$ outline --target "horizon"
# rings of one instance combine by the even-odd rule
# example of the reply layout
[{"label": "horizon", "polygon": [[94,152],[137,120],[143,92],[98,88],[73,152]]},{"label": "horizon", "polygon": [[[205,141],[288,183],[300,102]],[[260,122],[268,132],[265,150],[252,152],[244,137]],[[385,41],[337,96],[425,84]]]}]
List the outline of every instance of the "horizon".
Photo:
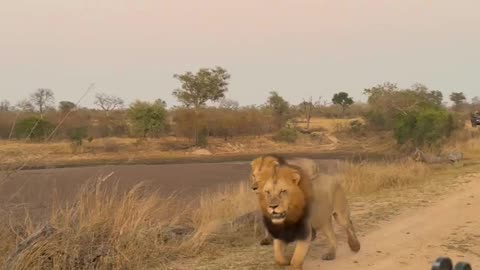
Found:
[{"label": "horizon", "polygon": [[219,0],[192,1],[132,2],[118,0],[65,2],[58,0],[46,0],[41,2],[19,1],[4,3],[0,12],[0,31],[3,40],[0,44],[1,66],[0,99],[8,99],[13,106],[38,88],[50,88],[55,94],[56,103],[65,100],[76,102],[91,82],[97,85],[80,106],[93,108],[94,93],[105,93],[121,97],[128,104],[138,99],[146,101],[160,98],[166,101],[169,107],[178,104],[171,92],[180,85],[172,75],[222,65],[232,76],[226,98],[238,101],[241,106],[264,104],[270,91],[276,91],[293,105],[312,96],[314,100],[320,96],[330,101],[334,93],[341,91],[347,92],[357,101],[366,101],[363,90],[388,81],[396,84],[401,88],[407,88],[416,83],[421,83],[433,90],[442,91],[446,102],[451,92],[464,92],[468,100],[478,95],[475,68],[480,59],[480,28],[480,17],[475,13],[480,7],[480,1],[406,1],[391,3],[376,0],[362,3],[342,1],[312,1],[280,2],[272,0],[258,1],[227,2]]}]

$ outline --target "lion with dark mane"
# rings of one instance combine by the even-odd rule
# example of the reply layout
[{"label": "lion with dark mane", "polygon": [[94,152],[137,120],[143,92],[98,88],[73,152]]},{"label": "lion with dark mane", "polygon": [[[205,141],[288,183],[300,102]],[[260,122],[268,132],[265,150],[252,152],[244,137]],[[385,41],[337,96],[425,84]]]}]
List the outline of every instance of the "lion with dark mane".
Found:
[{"label": "lion with dark mane", "polygon": [[[284,165],[288,164],[296,166],[301,168],[305,173],[309,179],[314,179],[318,178],[319,174],[319,169],[317,164],[314,160],[306,158],[294,158],[286,159],[280,156],[271,154],[259,157],[255,159],[251,162],[251,166],[250,185],[252,190],[258,194],[262,190],[264,185],[266,181],[271,175],[271,171],[274,166],[279,165]],[[273,239],[267,229],[265,232],[265,236],[260,242],[261,245],[269,245],[273,243]],[[317,231],[313,230],[312,241],[315,237]]]},{"label": "lion with dark mane", "polygon": [[[257,182],[261,183],[258,188],[257,196],[263,217],[264,225],[273,238],[274,253],[276,263],[280,265],[290,265],[295,269],[302,269],[305,256],[308,252],[314,230],[318,230],[325,234],[328,242],[328,252],[321,257],[326,260],[333,260],[336,255],[336,238],[333,230],[332,217],[346,230],[350,249],[355,252],[360,251],[360,244],[356,236],[350,217],[348,205],[345,194],[340,184],[335,181],[327,179],[316,180],[315,186],[307,173],[299,166],[271,161],[270,166],[262,168],[261,179],[257,178]],[[284,255],[285,245],[296,241],[296,247],[292,259],[288,261]]]}]

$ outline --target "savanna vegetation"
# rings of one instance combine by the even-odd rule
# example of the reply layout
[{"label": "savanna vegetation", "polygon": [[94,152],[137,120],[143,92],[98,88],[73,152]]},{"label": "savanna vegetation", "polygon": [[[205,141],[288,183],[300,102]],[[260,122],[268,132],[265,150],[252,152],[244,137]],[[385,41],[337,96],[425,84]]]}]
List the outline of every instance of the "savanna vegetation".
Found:
[{"label": "savanna vegetation", "polygon": [[[201,147],[210,149],[214,154],[275,152],[280,150],[293,152],[349,150],[353,153],[370,147],[380,151],[403,151],[409,153],[415,148],[434,149],[438,151],[458,150],[464,153],[467,165],[476,166],[480,156],[480,131],[464,126],[469,114],[479,106],[478,97],[469,102],[463,93],[455,92],[450,95],[453,106],[445,105],[442,93],[420,84],[404,89],[389,82],[363,90],[368,99],[366,103],[355,101],[347,92],[339,91],[331,99],[306,97],[300,104],[291,104],[274,90],[262,104],[255,106],[242,106],[227,98],[230,75],[224,68],[216,67],[174,75],[180,86],[172,92],[181,105],[169,108],[161,98],[153,101],[136,101],[128,105],[119,97],[103,93],[96,93],[96,108],[85,108],[70,101],[55,102],[54,90],[38,89],[29,97],[14,105],[5,100],[0,101],[0,161],[4,164],[21,164],[57,160],[64,165],[68,160],[57,157],[75,157],[75,162],[96,159],[105,162],[137,154],[153,159],[176,158],[184,152]],[[252,213],[256,207],[256,201],[245,182],[189,201],[175,196],[165,197],[141,184],[127,190],[120,190],[115,182],[107,176],[83,186],[69,202],[63,202],[54,198],[39,209],[29,209],[26,205],[0,201],[0,262],[10,269],[193,269],[188,263],[208,265],[209,261],[254,249],[262,230]],[[399,190],[404,198],[412,194],[407,190],[417,188],[433,181],[438,181],[474,167],[444,167],[415,162],[404,156],[393,161],[338,162],[337,174],[329,175],[342,183],[354,201],[368,200],[379,194]],[[20,168],[16,167],[0,173],[0,188],[9,174]],[[389,194],[391,198],[402,197]]]}]

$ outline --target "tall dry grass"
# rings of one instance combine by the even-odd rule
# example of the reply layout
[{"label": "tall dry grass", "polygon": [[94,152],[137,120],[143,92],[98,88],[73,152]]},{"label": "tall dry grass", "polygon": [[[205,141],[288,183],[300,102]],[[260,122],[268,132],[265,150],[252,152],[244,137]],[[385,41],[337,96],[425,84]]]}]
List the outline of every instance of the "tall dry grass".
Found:
[{"label": "tall dry grass", "polygon": [[[204,195],[200,199],[186,204],[180,198],[159,196],[156,192],[149,191],[148,187],[139,184],[126,192],[119,192],[117,186],[106,179],[101,179],[83,187],[78,193],[76,198],[68,204],[56,204],[52,206],[51,213],[45,220],[32,220],[28,214],[4,219],[0,223],[0,262],[4,262],[7,269],[132,269],[161,268],[166,267],[170,261],[194,255],[209,249],[210,238],[222,235],[222,231],[227,234],[231,223],[235,218],[251,211],[255,208],[253,196],[244,183],[213,194]],[[22,247],[22,242],[45,224],[49,224],[53,230],[51,234]],[[10,254],[16,255],[7,261]]]},{"label": "tall dry grass", "polygon": [[391,163],[387,162],[364,162],[358,163],[344,162],[339,165],[341,173],[335,176],[343,185],[348,193],[356,195],[360,195],[372,193],[391,188],[397,188],[424,182],[428,179],[431,173],[431,168],[424,164],[408,159]]},{"label": "tall dry grass", "polygon": [[[19,251],[10,264],[10,269],[143,269],[149,268],[167,269],[171,262],[221,249],[225,250],[232,245],[242,245],[247,246],[256,243],[256,222],[238,223],[238,218],[256,209],[257,205],[255,197],[246,183],[227,187],[216,192],[206,193],[191,202],[175,196],[165,197],[140,184],[127,191],[121,192],[107,177],[85,185],[70,203],[55,203],[46,219],[34,220],[28,214],[0,220],[0,261],[5,262],[10,254],[14,254],[16,248],[44,224],[48,223],[55,229],[52,234]],[[339,164],[339,172],[332,176],[342,183],[350,195],[361,195],[373,193],[386,189],[398,188],[428,181],[432,175],[433,169],[427,165],[409,160],[392,162],[365,162],[357,163],[343,162]],[[480,145],[478,141],[469,141],[463,147],[480,150]],[[1,212],[2,216],[7,216],[6,212]]]}]

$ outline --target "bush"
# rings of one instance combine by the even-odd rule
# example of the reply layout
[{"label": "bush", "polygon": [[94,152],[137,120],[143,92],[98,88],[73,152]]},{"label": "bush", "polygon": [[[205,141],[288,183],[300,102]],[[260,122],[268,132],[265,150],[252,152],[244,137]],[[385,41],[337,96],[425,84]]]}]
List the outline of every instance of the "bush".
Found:
[{"label": "bush", "polygon": [[76,128],[73,128],[67,131],[68,135],[68,136],[71,141],[78,146],[81,146],[83,143],[83,139],[87,138],[88,134],[88,130],[87,127],[80,127]]},{"label": "bush", "polygon": [[50,135],[54,128],[54,125],[47,121],[38,117],[29,117],[18,121],[15,127],[15,136],[18,138],[25,138],[33,140],[39,140],[46,139]]},{"label": "bush", "polygon": [[398,116],[395,122],[394,135],[399,144],[404,144],[411,141],[415,146],[424,146],[422,145],[434,146],[444,139],[449,137],[455,128],[454,116],[444,109],[436,108],[427,108],[417,112],[413,112],[406,114],[402,114]]},{"label": "bush", "polygon": [[274,135],[273,139],[276,141],[291,143],[293,143],[297,140],[298,136],[297,130],[291,127],[288,126],[281,129]]},{"label": "bush", "polygon": [[365,135],[365,126],[361,121],[357,120],[354,120],[350,122],[350,129],[353,134],[360,135]]},{"label": "bush", "polygon": [[130,106],[128,110],[127,115],[132,125],[132,129],[134,134],[142,137],[153,136],[158,136],[162,134],[166,131],[167,127],[166,121],[167,113],[166,109],[164,104],[160,102],[155,102],[153,103],[137,101]]}]

